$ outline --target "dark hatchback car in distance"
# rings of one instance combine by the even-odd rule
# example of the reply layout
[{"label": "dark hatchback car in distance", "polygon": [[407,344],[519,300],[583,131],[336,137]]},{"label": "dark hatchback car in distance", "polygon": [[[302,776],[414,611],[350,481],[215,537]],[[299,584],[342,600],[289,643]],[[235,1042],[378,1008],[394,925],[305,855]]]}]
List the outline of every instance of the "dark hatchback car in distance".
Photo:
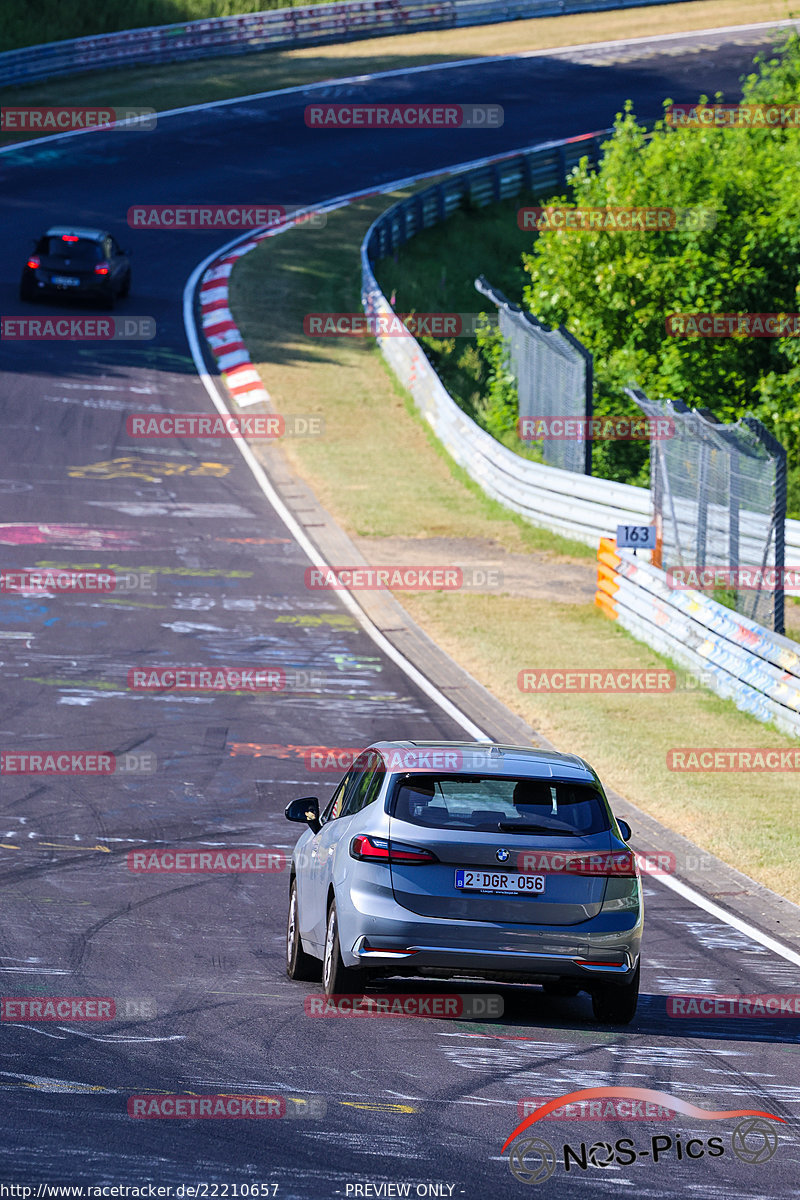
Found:
[{"label": "dark hatchback car in distance", "polygon": [[106,231],[88,228],[53,226],[36,241],[24,267],[20,282],[20,300],[25,301],[56,297],[82,300],[100,304],[105,309],[111,309],[117,297],[128,296],[131,282],[131,267],[127,252],[122,251],[113,236]]},{"label": "dark hatchback car in distance", "polygon": [[538,984],[554,996],[588,992],[598,1021],[626,1025],[636,1013],[643,914],[642,886],[627,824],[615,818],[597,775],[583,759],[569,754],[490,743],[441,743],[396,741],[375,743],[360,754],[322,809],[316,796],[297,799],[287,806],[286,818],[308,826],[295,846],[290,872],[286,970],[293,980],[322,980],[326,995],[357,993],[374,978],[398,975],[503,979]]}]

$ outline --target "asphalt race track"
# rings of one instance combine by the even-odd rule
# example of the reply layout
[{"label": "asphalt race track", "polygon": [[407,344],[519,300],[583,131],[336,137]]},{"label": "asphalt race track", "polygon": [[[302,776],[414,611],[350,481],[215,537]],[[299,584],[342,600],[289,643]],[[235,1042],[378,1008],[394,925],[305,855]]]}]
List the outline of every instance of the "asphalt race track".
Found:
[{"label": "asphalt race track", "polygon": [[[4,997],[113,996],[121,1016],[107,1023],[4,1021],[0,1028],[3,1113],[0,1179],[9,1184],[209,1184],[208,1196],[243,1195],[232,1187],[266,1182],[280,1199],[404,1194],[482,1197],[628,1194],[713,1200],[797,1196],[800,1160],[796,1131],[800,1053],[796,1019],[682,1019],[665,1015],[669,992],[765,993],[798,990],[794,965],[650,880],[640,1010],[624,1032],[598,1031],[586,997],[556,1001],[533,989],[502,987],[507,1017],[497,1025],[432,1019],[316,1020],[304,1014],[303,999],[315,986],[289,982],[283,964],[286,874],[136,874],[126,866],[129,849],[144,846],[289,848],[294,839],[282,809],[296,795],[328,795],[338,777],[309,770],[307,746],[362,746],[379,737],[464,738],[463,731],[385,657],[334,596],[304,588],[305,556],[270,508],[231,442],[134,442],[124,430],[130,412],[209,412],[209,400],[193,369],[181,315],[182,288],[197,263],[231,235],[129,231],[124,218],[130,205],[182,202],[321,204],[327,197],[488,154],[607,126],[629,96],[641,117],[658,116],[663,95],[679,101],[721,89],[733,100],[761,35],[694,35],[655,46],[578,51],[425,71],[237,102],[162,119],[154,133],[93,134],[30,145],[0,155],[5,220],[0,231],[0,312],[18,314],[17,279],[30,240],[48,224],[69,220],[110,228],[134,252],[134,289],[117,313],[154,316],[159,335],[142,343],[3,342],[0,568],[117,566],[146,573],[151,589],[119,594],[0,596],[0,653],[4,679],[0,741],[4,752],[112,752],[133,769],[106,777],[3,776],[0,798],[0,964]],[[555,1147],[633,1139],[636,1162],[557,1171],[539,1185],[514,1178],[501,1147],[518,1122],[517,1100],[603,1085],[658,1088],[707,1109],[758,1109],[786,1118],[770,1161],[745,1161],[732,1147],[732,1123],[680,1117],[649,1121],[542,1122],[535,1131]],[[506,118],[500,130],[407,133],[314,131],[303,126],[304,105],[319,98],[500,103]],[[133,667],[184,665],[285,668],[291,683],[282,693],[208,695],[129,691]],[[126,1114],[129,1096],[163,1093],[283,1095],[288,1113],[282,1120],[134,1120]],[[677,1156],[677,1135],[700,1140],[701,1154]],[[708,1139],[721,1132],[724,1154],[708,1155]]]}]

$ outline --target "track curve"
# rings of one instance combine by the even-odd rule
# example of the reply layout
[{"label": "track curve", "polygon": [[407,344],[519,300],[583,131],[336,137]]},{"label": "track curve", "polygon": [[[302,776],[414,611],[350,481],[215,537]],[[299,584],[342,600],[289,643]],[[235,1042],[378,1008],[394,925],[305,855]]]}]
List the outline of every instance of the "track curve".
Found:
[{"label": "track curve", "polygon": [[[517,1122],[516,1098],[606,1084],[646,1083],[709,1108],[761,1108],[796,1121],[797,1090],[785,1065],[796,1042],[789,1020],[670,1022],[662,998],[671,990],[789,992],[797,971],[742,934],[650,883],[643,1001],[635,1024],[623,1034],[598,1033],[583,999],[559,1002],[506,989],[507,1018],[498,1030],[434,1021],[310,1021],[302,1015],[303,994],[281,974],[286,882],[280,875],[134,876],[125,865],[131,845],[288,846],[283,804],[309,787],[301,746],[364,744],[380,736],[461,738],[461,729],[380,652],[335,598],[311,596],[302,585],[305,556],[264,500],[234,447],[187,442],[143,449],[125,435],[130,411],[201,412],[208,404],[187,348],[179,301],[185,280],[220,238],[204,233],[126,232],[124,215],[131,204],[256,202],[319,205],[332,193],[379,187],[397,178],[605,125],[631,96],[641,117],[659,116],[661,99],[724,90],[732,97],[761,34],[727,34],[463,65],[333,84],[165,116],[152,134],[94,134],[11,149],[0,154],[7,222],[0,233],[2,312],[17,313],[16,271],[29,236],[68,216],[121,233],[134,252],[135,290],[118,312],[153,315],[159,332],[150,344],[3,343],[0,564],[8,570],[47,564],[142,568],[157,580],[155,592],[137,596],[1,597],[0,650],[5,676],[1,739],[4,750],[62,748],[155,754],[157,772],[127,777],[2,780],[0,971],[4,996],[89,995],[153,1001],[157,1013],[110,1025],[4,1022],[0,1082],[6,1103],[0,1179],[22,1183],[276,1183],[280,1198],[393,1194],[352,1191],[357,1184],[439,1184],[453,1196],[518,1195],[523,1188],[499,1149]],[[560,1195],[566,1185],[598,1197],[618,1185],[674,1196],[675,1170],[696,1197],[793,1196],[798,1163],[795,1122],[768,1164],[750,1166],[734,1155],[654,1161],[558,1173],[541,1185],[541,1195]],[[306,130],[302,111],[309,99],[502,103],[506,121],[499,131],[354,135]],[[324,687],[270,696],[179,697],[126,691],[127,671],[152,662],[239,666],[262,662],[323,674]],[[328,1115],[302,1121],[132,1121],[125,1113],[129,1095],[166,1092],[276,1093],[325,1100]],[[643,1151],[661,1126],[549,1125],[544,1136],[554,1145],[630,1135]],[[258,759],[251,749],[283,746],[283,758]],[[716,1134],[696,1122],[685,1136]]]}]

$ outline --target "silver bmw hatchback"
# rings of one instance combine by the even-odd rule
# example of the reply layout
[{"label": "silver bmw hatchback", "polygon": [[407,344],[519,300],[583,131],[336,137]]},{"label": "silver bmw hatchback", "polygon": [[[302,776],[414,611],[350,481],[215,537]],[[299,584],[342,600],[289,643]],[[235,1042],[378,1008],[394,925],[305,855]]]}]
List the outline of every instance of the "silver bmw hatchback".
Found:
[{"label": "silver bmw hatchback", "polygon": [[626,822],[616,821],[595,771],[577,756],[497,743],[377,742],[358,756],[322,811],[317,797],[298,798],[286,807],[286,818],[308,825],[295,846],[290,869],[286,972],[294,980],[323,980],[326,995],[357,993],[377,977],[404,975],[484,978],[535,983],[556,996],[589,992],[597,1021],[627,1025],[635,1014],[638,999],[643,908],[641,883]]}]

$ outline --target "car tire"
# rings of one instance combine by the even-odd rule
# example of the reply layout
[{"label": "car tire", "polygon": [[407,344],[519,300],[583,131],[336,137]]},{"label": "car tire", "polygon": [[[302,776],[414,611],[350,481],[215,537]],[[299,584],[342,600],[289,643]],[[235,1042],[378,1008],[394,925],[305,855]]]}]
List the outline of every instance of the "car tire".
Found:
[{"label": "car tire", "polygon": [[335,901],[332,901],[328,912],[322,974],[323,986],[326,996],[362,993],[365,981],[365,972],[357,968],[349,968],[344,965],[341,954],[338,931],[338,922]]},{"label": "car tire", "polygon": [[20,284],[19,295],[20,300],[24,302],[34,302],[36,298],[35,288],[34,290],[24,282]]},{"label": "car tire", "polygon": [[294,879],[291,884],[287,927],[286,950],[286,972],[290,979],[307,982],[320,980],[322,967],[321,961],[304,952],[299,930],[297,891],[296,881]]},{"label": "car tire", "polygon": [[109,290],[98,297],[98,303],[102,311],[112,311],[115,303],[115,297],[113,291]]},{"label": "car tire", "polygon": [[129,295],[131,283],[131,273],[130,270],[126,273],[119,295],[122,299]]},{"label": "car tire", "polygon": [[592,1005],[594,1017],[601,1023],[616,1025],[627,1025],[632,1021],[637,1009],[639,993],[640,967],[638,963],[633,978],[628,984],[617,986],[610,984],[595,988],[592,993]]}]

